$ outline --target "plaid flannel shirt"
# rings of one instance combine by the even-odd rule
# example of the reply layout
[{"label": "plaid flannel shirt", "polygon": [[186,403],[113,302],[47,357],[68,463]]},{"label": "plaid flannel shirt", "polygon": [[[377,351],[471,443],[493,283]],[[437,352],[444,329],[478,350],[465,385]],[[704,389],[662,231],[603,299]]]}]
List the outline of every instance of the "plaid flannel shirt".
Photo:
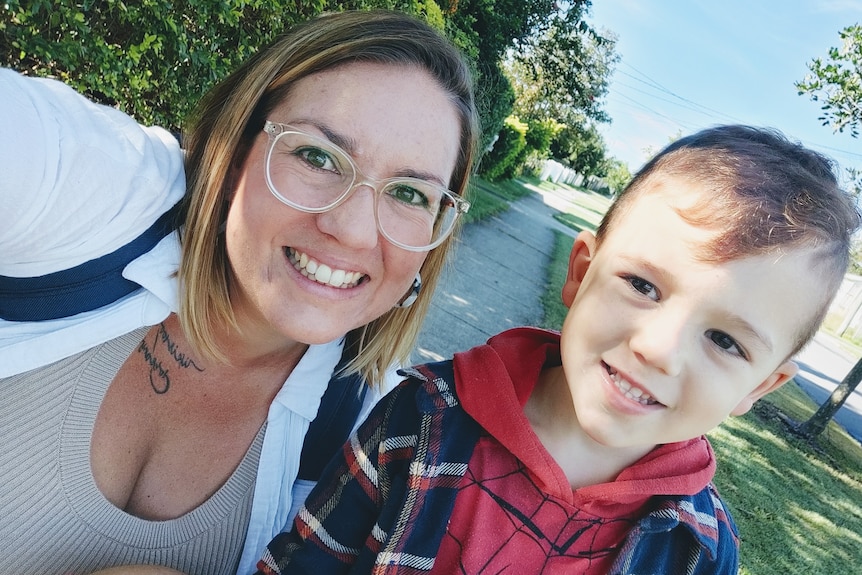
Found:
[{"label": "plaid flannel shirt", "polygon": [[[482,430],[462,409],[455,394],[451,360],[403,371],[410,378],[383,399],[329,467],[297,517],[293,531],[280,534],[270,544],[258,565],[260,575],[360,573],[379,575],[412,575],[430,572],[475,444]],[[693,496],[656,497],[656,505],[631,531],[610,573],[617,575],[678,574],[695,575],[718,574],[736,575],[738,568],[738,539],[735,525],[712,485]]]}]

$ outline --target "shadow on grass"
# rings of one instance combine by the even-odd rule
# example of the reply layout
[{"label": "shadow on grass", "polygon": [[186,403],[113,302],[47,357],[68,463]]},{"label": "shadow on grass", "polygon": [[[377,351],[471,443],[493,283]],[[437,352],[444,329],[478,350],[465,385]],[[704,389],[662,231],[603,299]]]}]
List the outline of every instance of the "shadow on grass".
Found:
[{"label": "shadow on grass", "polygon": [[567,226],[577,231],[589,230],[594,231],[596,226],[587,220],[570,213],[558,212],[553,215],[554,219]]},{"label": "shadow on grass", "polygon": [[848,573],[848,566],[862,564],[862,509],[857,503],[862,500],[862,468],[847,460],[837,461],[795,437],[786,430],[776,408],[767,401],[762,401],[746,416],[731,419],[709,434],[719,462],[716,484],[728,503],[741,532],[741,575],[807,574],[830,575]]}]

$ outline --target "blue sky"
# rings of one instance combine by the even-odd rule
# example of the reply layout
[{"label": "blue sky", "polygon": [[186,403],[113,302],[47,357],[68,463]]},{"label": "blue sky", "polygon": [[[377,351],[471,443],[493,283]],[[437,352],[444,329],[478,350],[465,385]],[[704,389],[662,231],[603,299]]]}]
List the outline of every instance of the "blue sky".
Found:
[{"label": "blue sky", "polygon": [[797,94],[794,82],[805,78],[808,62],[815,57],[825,57],[830,47],[840,45],[839,30],[862,21],[862,0],[593,0],[590,21],[595,27],[612,31],[618,36],[617,51],[621,58],[611,79],[609,94],[605,97],[605,108],[614,122],[601,127],[610,155],[626,162],[633,172],[648,158],[647,148],[657,151],[680,133],[685,134],[719,123],[741,123],[772,127],[834,159],[841,166],[862,168],[862,140],[821,125],[819,104]]}]

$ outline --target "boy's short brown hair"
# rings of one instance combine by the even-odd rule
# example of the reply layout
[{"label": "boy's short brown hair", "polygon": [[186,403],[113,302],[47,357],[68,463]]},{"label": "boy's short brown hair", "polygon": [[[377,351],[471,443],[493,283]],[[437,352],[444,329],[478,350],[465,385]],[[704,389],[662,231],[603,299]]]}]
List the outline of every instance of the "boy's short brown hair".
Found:
[{"label": "boy's short brown hair", "polygon": [[704,247],[698,255],[705,261],[720,263],[749,256],[795,249],[812,249],[818,270],[800,270],[804,273],[818,273],[823,279],[822,304],[815,315],[801,329],[791,356],[798,352],[814,335],[839,287],[849,263],[852,235],[860,225],[860,215],[854,199],[839,187],[831,161],[824,156],[788,139],[778,131],[739,125],[726,125],[707,129],[673,142],[648,162],[636,175],[607,212],[597,232],[598,246],[627,206],[652,184],[665,177],[683,178],[697,184],[702,192],[699,201],[679,214],[689,224],[718,232],[715,240]]}]

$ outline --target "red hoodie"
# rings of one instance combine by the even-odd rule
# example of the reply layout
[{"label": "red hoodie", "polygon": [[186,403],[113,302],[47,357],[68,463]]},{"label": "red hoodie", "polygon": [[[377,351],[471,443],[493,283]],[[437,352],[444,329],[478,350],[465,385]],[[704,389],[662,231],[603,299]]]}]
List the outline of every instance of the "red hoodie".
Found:
[{"label": "red hoodie", "polygon": [[478,441],[455,503],[455,508],[431,573],[503,573],[564,573],[606,574],[626,536],[638,518],[649,510],[649,498],[658,495],[690,495],[700,491],[714,478],[715,457],[705,436],[685,442],[661,445],[620,473],[614,481],[572,490],[562,469],[545,449],[522,412],[542,369],[561,365],[558,334],[532,328],[516,328],[493,337],[486,345],[455,355],[456,392],[464,408],[488,433]]}]

